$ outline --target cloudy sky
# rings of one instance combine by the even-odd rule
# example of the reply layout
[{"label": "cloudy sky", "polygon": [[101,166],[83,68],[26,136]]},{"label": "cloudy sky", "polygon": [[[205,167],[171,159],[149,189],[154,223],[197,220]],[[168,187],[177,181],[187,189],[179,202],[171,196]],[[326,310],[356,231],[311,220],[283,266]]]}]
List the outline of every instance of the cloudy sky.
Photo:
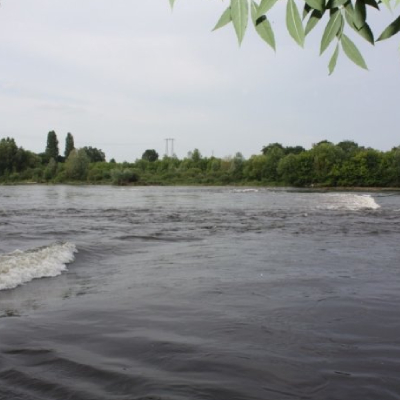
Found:
[{"label": "cloudy sky", "polygon": [[[247,157],[259,153],[262,147],[272,142],[308,147],[324,138],[334,142],[349,139],[363,145],[385,150],[400,144],[399,124],[400,116],[400,36],[372,46],[350,33],[364,55],[369,68],[367,72],[355,66],[341,53],[335,73],[328,78],[327,67],[332,47],[320,58],[318,53],[321,30],[310,33],[304,50],[298,47],[289,36],[284,25],[284,2],[278,4],[271,16],[277,42],[276,54],[250,30],[240,49],[237,44],[232,26],[212,33],[212,28],[227,5],[227,0],[178,0],[172,13],[167,0],[0,0],[0,137],[14,137],[18,145],[36,152],[44,151],[48,131],[55,130],[63,153],[66,133],[72,132],[77,147],[92,146],[102,149],[109,159],[133,161],[150,147],[163,154],[165,149],[165,138],[175,138],[175,153],[181,158],[196,147],[205,156],[228,156],[240,151]],[[385,11],[372,17],[372,24],[378,32],[395,17]]]}]

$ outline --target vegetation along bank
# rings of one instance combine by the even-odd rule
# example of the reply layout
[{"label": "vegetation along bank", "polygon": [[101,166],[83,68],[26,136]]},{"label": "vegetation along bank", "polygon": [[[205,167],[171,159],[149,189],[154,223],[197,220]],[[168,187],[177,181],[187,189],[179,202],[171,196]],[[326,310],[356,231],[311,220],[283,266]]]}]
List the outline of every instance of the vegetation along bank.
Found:
[{"label": "vegetation along bank", "polygon": [[226,158],[210,157],[203,157],[197,148],[182,159],[164,156],[162,159],[154,149],[147,149],[140,158],[133,162],[118,163],[113,159],[107,162],[103,150],[92,147],[75,148],[73,137],[69,132],[66,137],[64,155],[60,155],[57,134],[52,130],[47,136],[47,143],[44,152],[37,154],[17,146],[15,139],[7,137],[0,140],[0,183],[6,184],[25,183],[73,183],[126,185],[130,184],[149,185],[286,185],[302,187],[400,187],[400,146],[385,152],[361,146],[352,141],[345,141],[335,144],[325,140],[315,144],[307,150],[300,146],[284,146],[278,143],[272,143],[262,148],[261,153],[246,159],[239,153]]}]

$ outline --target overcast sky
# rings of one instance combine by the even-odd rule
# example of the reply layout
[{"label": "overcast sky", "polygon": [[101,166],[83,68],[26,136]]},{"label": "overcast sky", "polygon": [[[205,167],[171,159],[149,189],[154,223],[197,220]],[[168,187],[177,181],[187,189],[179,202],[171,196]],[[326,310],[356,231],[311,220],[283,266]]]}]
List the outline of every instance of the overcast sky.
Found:
[{"label": "overcast sky", "polygon": [[[358,68],[341,53],[335,73],[328,77],[327,66],[333,47],[320,58],[318,53],[321,30],[311,33],[302,51],[289,36],[284,25],[284,4],[278,4],[271,17],[277,42],[276,54],[250,30],[239,49],[232,27],[210,32],[228,2],[216,0],[178,0],[172,13],[166,0],[1,0],[0,19],[0,138],[10,136],[16,139],[18,145],[36,152],[44,151],[48,131],[55,130],[63,153],[67,131],[73,133],[76,147],[93,146],[102,149],[107,157],[122,161],[135,161],[148,147],[164,154],[166,138],[175,138],[175,153],[181,158],[196,147],[205,156],[228,156],[240,151],[247,157],[259,153],[262,147],[272,142],[308,147],[324,138],[332,141],[353,140],[362,145],[387,150],[400,144],[400,69],[399,36],[373,47],[350,32],[365,57],[370,72]],[[395,17],[388,12],[378,13],[371,21],[378,32]]]}]

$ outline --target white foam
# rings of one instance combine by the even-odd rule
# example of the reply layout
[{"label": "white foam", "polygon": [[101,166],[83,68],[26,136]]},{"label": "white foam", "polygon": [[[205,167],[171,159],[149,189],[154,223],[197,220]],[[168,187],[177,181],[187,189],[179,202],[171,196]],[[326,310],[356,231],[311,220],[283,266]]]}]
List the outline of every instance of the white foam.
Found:
[{"label": "white foam", "polygon": [[336,210],[348,210],[355,211],[365,209],[375,210],[380,208],[380,205],[376,203],[375,199],[370,195],[366,194],[358,195],[360,194],[344,193],[337,193],[335,194],[326,194],[323,203],[322,207],[327,209]]},{"label": "white foam", "polygon": [[243,189],[233,189],[232,192],[235,193],[258,193],[259,191],[258,189],[250,188],[247,188]]},{"label": "white foam", "polygon": [[17,250],[11,253],[0,256],[0,290],[12,289],[18,286],[37,278],[50,277],[54,277],[59,275],[67,269],[66,264],[71,263],[74,259],[74,254],[78,251],[73,243],[55,243],[45,247],[24,251]]}]

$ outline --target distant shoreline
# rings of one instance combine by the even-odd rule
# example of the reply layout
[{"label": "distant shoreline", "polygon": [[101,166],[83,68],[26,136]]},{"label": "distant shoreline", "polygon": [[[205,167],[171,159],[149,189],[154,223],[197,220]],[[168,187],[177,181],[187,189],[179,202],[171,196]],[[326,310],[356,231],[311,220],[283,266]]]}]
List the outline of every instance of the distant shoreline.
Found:
[{"label": "distant shoreline", "polygon": [[235,188],[239,187],[256,188],[287,188],[308,191],[333,191],[344,192],[348,191],[355,192],[400,192],[400,187],[367,187],[355,186],[351,187],[341,186],[336,187],[332,186],[302,186],[279,185],[273,184],[269,185],[253,184],[238,184],[234,185],[230,184],[225,185],[217,184],[219,185],[205,184],[173,184],[167,183],[165,184],[139,183],[123,185],[114,185],[110,183],[71,182],[57,183],[26,182],[20,182],[6,183],[2,182],[0,186],[30,186],[34,185],[47,186],[59,186],[63,185],[70,186],[100,186],[123,187],[222,187],[231,187]]},{"label": "distant shoreline", "polygon": [[303,189],[327,191],[356,191],[354,192],[363,191],[369,191],[373,192],[380,191],[400,191],[400,187],[361,187],[357,186],[353,187],[344,187],[340,186],[342,187],[304,187],[300,189]]}]

